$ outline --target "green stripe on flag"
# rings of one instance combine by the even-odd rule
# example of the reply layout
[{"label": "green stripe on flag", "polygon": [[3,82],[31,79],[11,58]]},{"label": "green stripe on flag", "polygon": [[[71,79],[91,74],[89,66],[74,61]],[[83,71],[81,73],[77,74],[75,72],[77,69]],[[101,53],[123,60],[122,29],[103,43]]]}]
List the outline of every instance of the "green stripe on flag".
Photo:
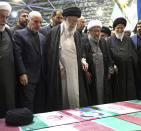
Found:
[{"label": "green stripe on flag", "polygon": [[139,104],[141,104],[141,100],[129,100],[131,101],[126,101],[129,102]]},{"label": "green stripe on flag", "polygon": [[109,127],[114,129],[118,131],[132,131],[135,130],[133,131],[137,130],[141,130],[141,126],[137,125],[133,123],[128,122],[117,118],[115,117],[109,117],[105,118],[99,119],[94,120],[92,120],[101,124]]},{"label": "green stripe on flag", "polygon": [[137,117],[141,117],[141,112],[138,112],[129,114],[130,115],[132,115]]},{"label": "green stripe on flag", "polygon": [[32,123],[28,125],[19,127],[21,128],[21,131],[28,131],[31,130],[29,131],[37,129],[46,128],[49,126],[46,124],[37,117],[39,116],[34,116],[33,123]]}]

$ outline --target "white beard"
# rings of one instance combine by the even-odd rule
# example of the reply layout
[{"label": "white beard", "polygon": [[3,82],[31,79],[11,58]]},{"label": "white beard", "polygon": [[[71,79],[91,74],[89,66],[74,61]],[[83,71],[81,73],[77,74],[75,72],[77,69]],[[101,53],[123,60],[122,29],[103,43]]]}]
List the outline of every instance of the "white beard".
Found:
[{"label": "white beard", "polygon": [[92,36],[89,34],[88,35],[89,40],[91,40],[97,43],[99,42],[100,37],[99,35],[99,38],[96,38]]},{"label": "white beard", "polygon": [[64,22],[64,32],[66,37],[70,37],[73,36],[76,30],[77,24],[75,27],[71,28],[69,25],[68,21],[64,21],[63,24]]},{"label": "white beard", "polygon": [[3,32],[5,29],[5,24],[4,26],[0,26],[0,32]]},{"label": "white beard", "polygon": [[115,30],[115,33],[116,37],[122,41],[124,35],[124,31],[123,33],[117,33]]}]

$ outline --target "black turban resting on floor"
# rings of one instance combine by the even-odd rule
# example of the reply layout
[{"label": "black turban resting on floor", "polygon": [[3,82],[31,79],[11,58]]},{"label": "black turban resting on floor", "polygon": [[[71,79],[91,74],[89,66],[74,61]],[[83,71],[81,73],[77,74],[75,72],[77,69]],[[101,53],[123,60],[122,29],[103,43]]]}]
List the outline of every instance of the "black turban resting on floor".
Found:
[{"label": "black turban resting on floor", "polygon": [[29,109],[25,108],[15,108],[17,109],[12,109],[7,111],[5,118],[6,120],[6,124],[10,126],[21,126],[26,125],[32,123],[33,119],[33,115],[31,111]]},{"label": "black turban resting on floor", "polygon": [[75,16],[79,18],[81,16],[81,12],[80,8],[76,7],[69,7],[64,9],[63,10],[63,14],[61,15],[66,16]]},{"label": "black turban resting on floor", "polygon": [[122,24],[126,27],[127,22],[125,18],[121,17],[120,17],[116,19],[115,19],[113,23],[113,30],[118,24]]}]

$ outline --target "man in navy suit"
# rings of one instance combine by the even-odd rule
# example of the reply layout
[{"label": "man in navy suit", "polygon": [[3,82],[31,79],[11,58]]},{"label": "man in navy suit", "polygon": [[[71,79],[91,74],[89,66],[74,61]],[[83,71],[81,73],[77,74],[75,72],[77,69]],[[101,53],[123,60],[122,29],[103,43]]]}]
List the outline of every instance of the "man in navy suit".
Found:
[{"label": "man in navy suit", "polygon": [[18,30],[15,32],[13,37],[15,41],[14,50],[15,57],[15,61],[18,79],[19,81],[19,91],[20,97],[19,95],[20,104],[22,107],[26,107],[28,108],[35,113],[40,112],[44,112],[45,100],[45,91],[43,79],[42,70],[42,47],[45,43],[45,38],[39,31],[41,25],[42,19],[42,17],[40,13],[36,11],[33,11],[29,13],[28,20],[28,25],[26,29]]}]

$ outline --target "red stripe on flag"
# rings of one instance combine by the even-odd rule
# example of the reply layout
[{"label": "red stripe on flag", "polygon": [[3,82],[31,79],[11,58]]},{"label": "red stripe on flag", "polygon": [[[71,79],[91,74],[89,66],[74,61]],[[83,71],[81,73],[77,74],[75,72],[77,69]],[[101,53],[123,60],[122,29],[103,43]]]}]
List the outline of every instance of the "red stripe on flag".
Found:
[{"label": "red stripe on flag", "polygon": [[83,121],[85,122],[75,123],[70,125],[72,126],[80,131],[115,131],[115,130],[111,128],[98,123],[93,121]]},{"label": "red stripe on flag", "polygon": [[114,116],[116,117],[123,120],[133,123],[140,125],[141,125],[141,118],[136,116],[125,114],[127,115]]},{"label": "red stripe on flag", "polygon": [[19,131],[21,130],[17,127],[7,126],[5,123],[5,119],[0,119],[0,131]]},{"label": "red stripe on flag", "polygon": [[127,102],[117,102],[112,104],[120,105],[132,108],[136,109],[141,111],[141,105],[139,104]]}]

